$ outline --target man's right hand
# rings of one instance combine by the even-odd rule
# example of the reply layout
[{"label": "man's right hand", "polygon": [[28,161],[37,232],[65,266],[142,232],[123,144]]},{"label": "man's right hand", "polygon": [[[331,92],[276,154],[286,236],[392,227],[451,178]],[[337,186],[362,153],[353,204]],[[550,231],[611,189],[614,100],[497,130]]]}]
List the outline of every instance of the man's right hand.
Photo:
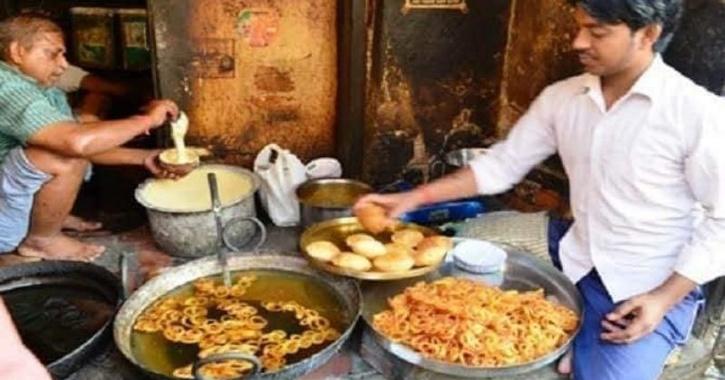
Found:
[{"label": "man's right hand", "polygon": [[395,218],[406,212],[414,209],[424,204],[424,200],[419,191],[413,189],[413,191],[391,194],[370,194],[362,197],[354,204],[354,209],[359,209],[367,204],[372,203],[380,206],[385,209],[388,217]]},{"label": "man's right hand", "polygon": [[171,100],[154,100],[144,107],[145,115],[150,118],[151,128],[155,128],[162,125],[170,118],[174,120],[178,118],[179,112],[178,106]]}]

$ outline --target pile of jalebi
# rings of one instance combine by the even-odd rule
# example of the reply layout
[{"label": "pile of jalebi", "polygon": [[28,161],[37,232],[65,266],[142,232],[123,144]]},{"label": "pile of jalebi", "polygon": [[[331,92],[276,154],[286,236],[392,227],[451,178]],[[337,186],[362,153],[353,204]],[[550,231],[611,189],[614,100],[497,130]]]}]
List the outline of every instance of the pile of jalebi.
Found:
[{"label": "pile of jalebi", "polygon": [[572,310],[546,300],[542,290],[520,293],[516,291],[506,291],[477,282],[465,279],[449,277],[429,283],[420,282],[388,300],[391,309],[375,314],[373,323],[376,330],[394,341],[406,344],[427,357],[452,363],[478,367],[495,367],[529,362],[549,353],[564,344],[578,325],[578,318]]},{"label": "pile of jalebi", "polygon": [[[217,285],[213,279],[201,279],[194,282],[194,295],[189,297],[169,297],[156,302],[135,321],[134,330],[149,333],[161,333],[170,342],[199,345],[198,358],[204,358],[214,354],[234,352],[251,355],[256,355],[260,358],[264,371],[271,372],[286,366],[286,356],[325,342],[336,340],[340,335],[338,331],[330,326],[330,322],[316,311],[304,307],[293,301],[287,302],[262,302],[261,306],[271,312],[293,312],[299,324],[307,329],[301,333],[288,336],[284,330],[263,331],[269,322],[259,314],[256,308],[240,300],[255,280],[256,276],[241,276],[232,287]],[[200,370],[205,376],[226,378],[239,376],[251,370],[251,363],[238,360],[227,360],[222,362],[206,364]],[[192,379],[192,364],[174,370],[173,377]],[[209,318],[210,310],[215,310],[215,315],[219,314],[218,318]]]}]

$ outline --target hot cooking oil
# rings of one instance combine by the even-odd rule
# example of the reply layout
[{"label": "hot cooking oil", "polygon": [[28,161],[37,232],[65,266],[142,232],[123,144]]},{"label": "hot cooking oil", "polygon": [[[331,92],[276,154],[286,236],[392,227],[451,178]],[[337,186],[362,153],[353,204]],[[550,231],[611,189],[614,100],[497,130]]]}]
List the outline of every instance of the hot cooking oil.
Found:
[{"label": "hot cooking oil", "polygon": [[[292,312],[269,312],[259,304],[263,301],[285,302],[294,301],[306,308],[315,310],[330,321],[330,326],[342,333],[350,324],[352,317],[347,313],[343,303],[329,285],[311,277],[291,272],[267,270],[233,272],[233,283],[240,276],[255,275],[256,279],[243,295],[238,299],[256,308],[258,312],[268,323],[262,332],[266,333],[276,329],[284,330],[288,337],[293,334],[300,334],[307,328],[300,325]],[[169,342],[161,332],[147,333],[132,331],[131,342],[133,354],[139,363],[148,370],[170,377],[175,369],[191,364],[197,356],[199,349],[196,344],[186,344]],[[285,356],[288,365],[304,359],[318,352],[331,343],[327,341],[322,344],[303,349],[294,354]],[[188,283],[163,296],[186,298],[194,295],[193,283]],[[219,317],[223,312],[213,308],[209,310],[208,318]],[[222,284],[221,276],[213,276],[217,286]]]}]

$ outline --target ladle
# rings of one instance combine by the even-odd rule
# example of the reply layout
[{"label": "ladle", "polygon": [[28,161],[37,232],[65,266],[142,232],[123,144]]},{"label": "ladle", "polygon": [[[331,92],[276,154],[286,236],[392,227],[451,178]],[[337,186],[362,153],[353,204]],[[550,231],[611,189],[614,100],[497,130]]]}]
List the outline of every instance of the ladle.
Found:
[{"label": "ladle", "polygon": [[223,235],[224,229],[221,217],[221,203],[218,190],[218,185],[216,175],[215,173],[208,173],[207,175],[211,196],[212,210],[216,224],[217,234],[217,252],[219,263],[222,269],[224,285],[228,287],[231,286],[231,275],[228,268],[228,261],[226,249],[224,247]]}]

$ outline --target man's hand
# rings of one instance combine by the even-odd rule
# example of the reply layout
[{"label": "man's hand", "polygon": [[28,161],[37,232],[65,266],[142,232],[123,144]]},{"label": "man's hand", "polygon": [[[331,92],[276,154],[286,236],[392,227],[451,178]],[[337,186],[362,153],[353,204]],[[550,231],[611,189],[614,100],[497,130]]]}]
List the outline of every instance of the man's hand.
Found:
[{"label": "man's hand", "polygon": [[178,106],[173,102],[169,100],[154,100],[144,107],[145,115],[150,118],[151,128],[162,126],[170,117],[173,121],[178,118],[179,112]]},{"label": "man's hand", "polygon": [[388,217],[395,218],[406,212],[421,206],[423,203],[422,197],[414,190],[414,191],[392,194],[371,194],[361,197],[354,206],[354,210],[358,210],[365,205],[371,203],[377,204],[385,209]]},{"label": "man's hand", "polygon": [[602,322],[604,332],[601,336],[602,339],[615,343],[631,343],[654,331],[669,310],[696,288],[697,284],[691,280],[677,273],[673,273],[664,283],[654,290],[632,298],[619,305],[615,310],[608,314]]},{"label": "man's hand", "polygon": [[156,178],[177,179],[182,177],[189,173],[194,168],[190,166],[179,166],[178,168],[174,168],[161,165],[159,160],[159,156],[162,151],[160,150],[150,150],[142,163]]},{"label": "man's hand", "polygon": [[612,312],[608,314],[602,322],[603,332],[600,337],[604,340],[621,344],[631,343],[653,332],[660,323],[671,306],[670,297],[663,294],[648,293],[634,297],[622,303]]}]

